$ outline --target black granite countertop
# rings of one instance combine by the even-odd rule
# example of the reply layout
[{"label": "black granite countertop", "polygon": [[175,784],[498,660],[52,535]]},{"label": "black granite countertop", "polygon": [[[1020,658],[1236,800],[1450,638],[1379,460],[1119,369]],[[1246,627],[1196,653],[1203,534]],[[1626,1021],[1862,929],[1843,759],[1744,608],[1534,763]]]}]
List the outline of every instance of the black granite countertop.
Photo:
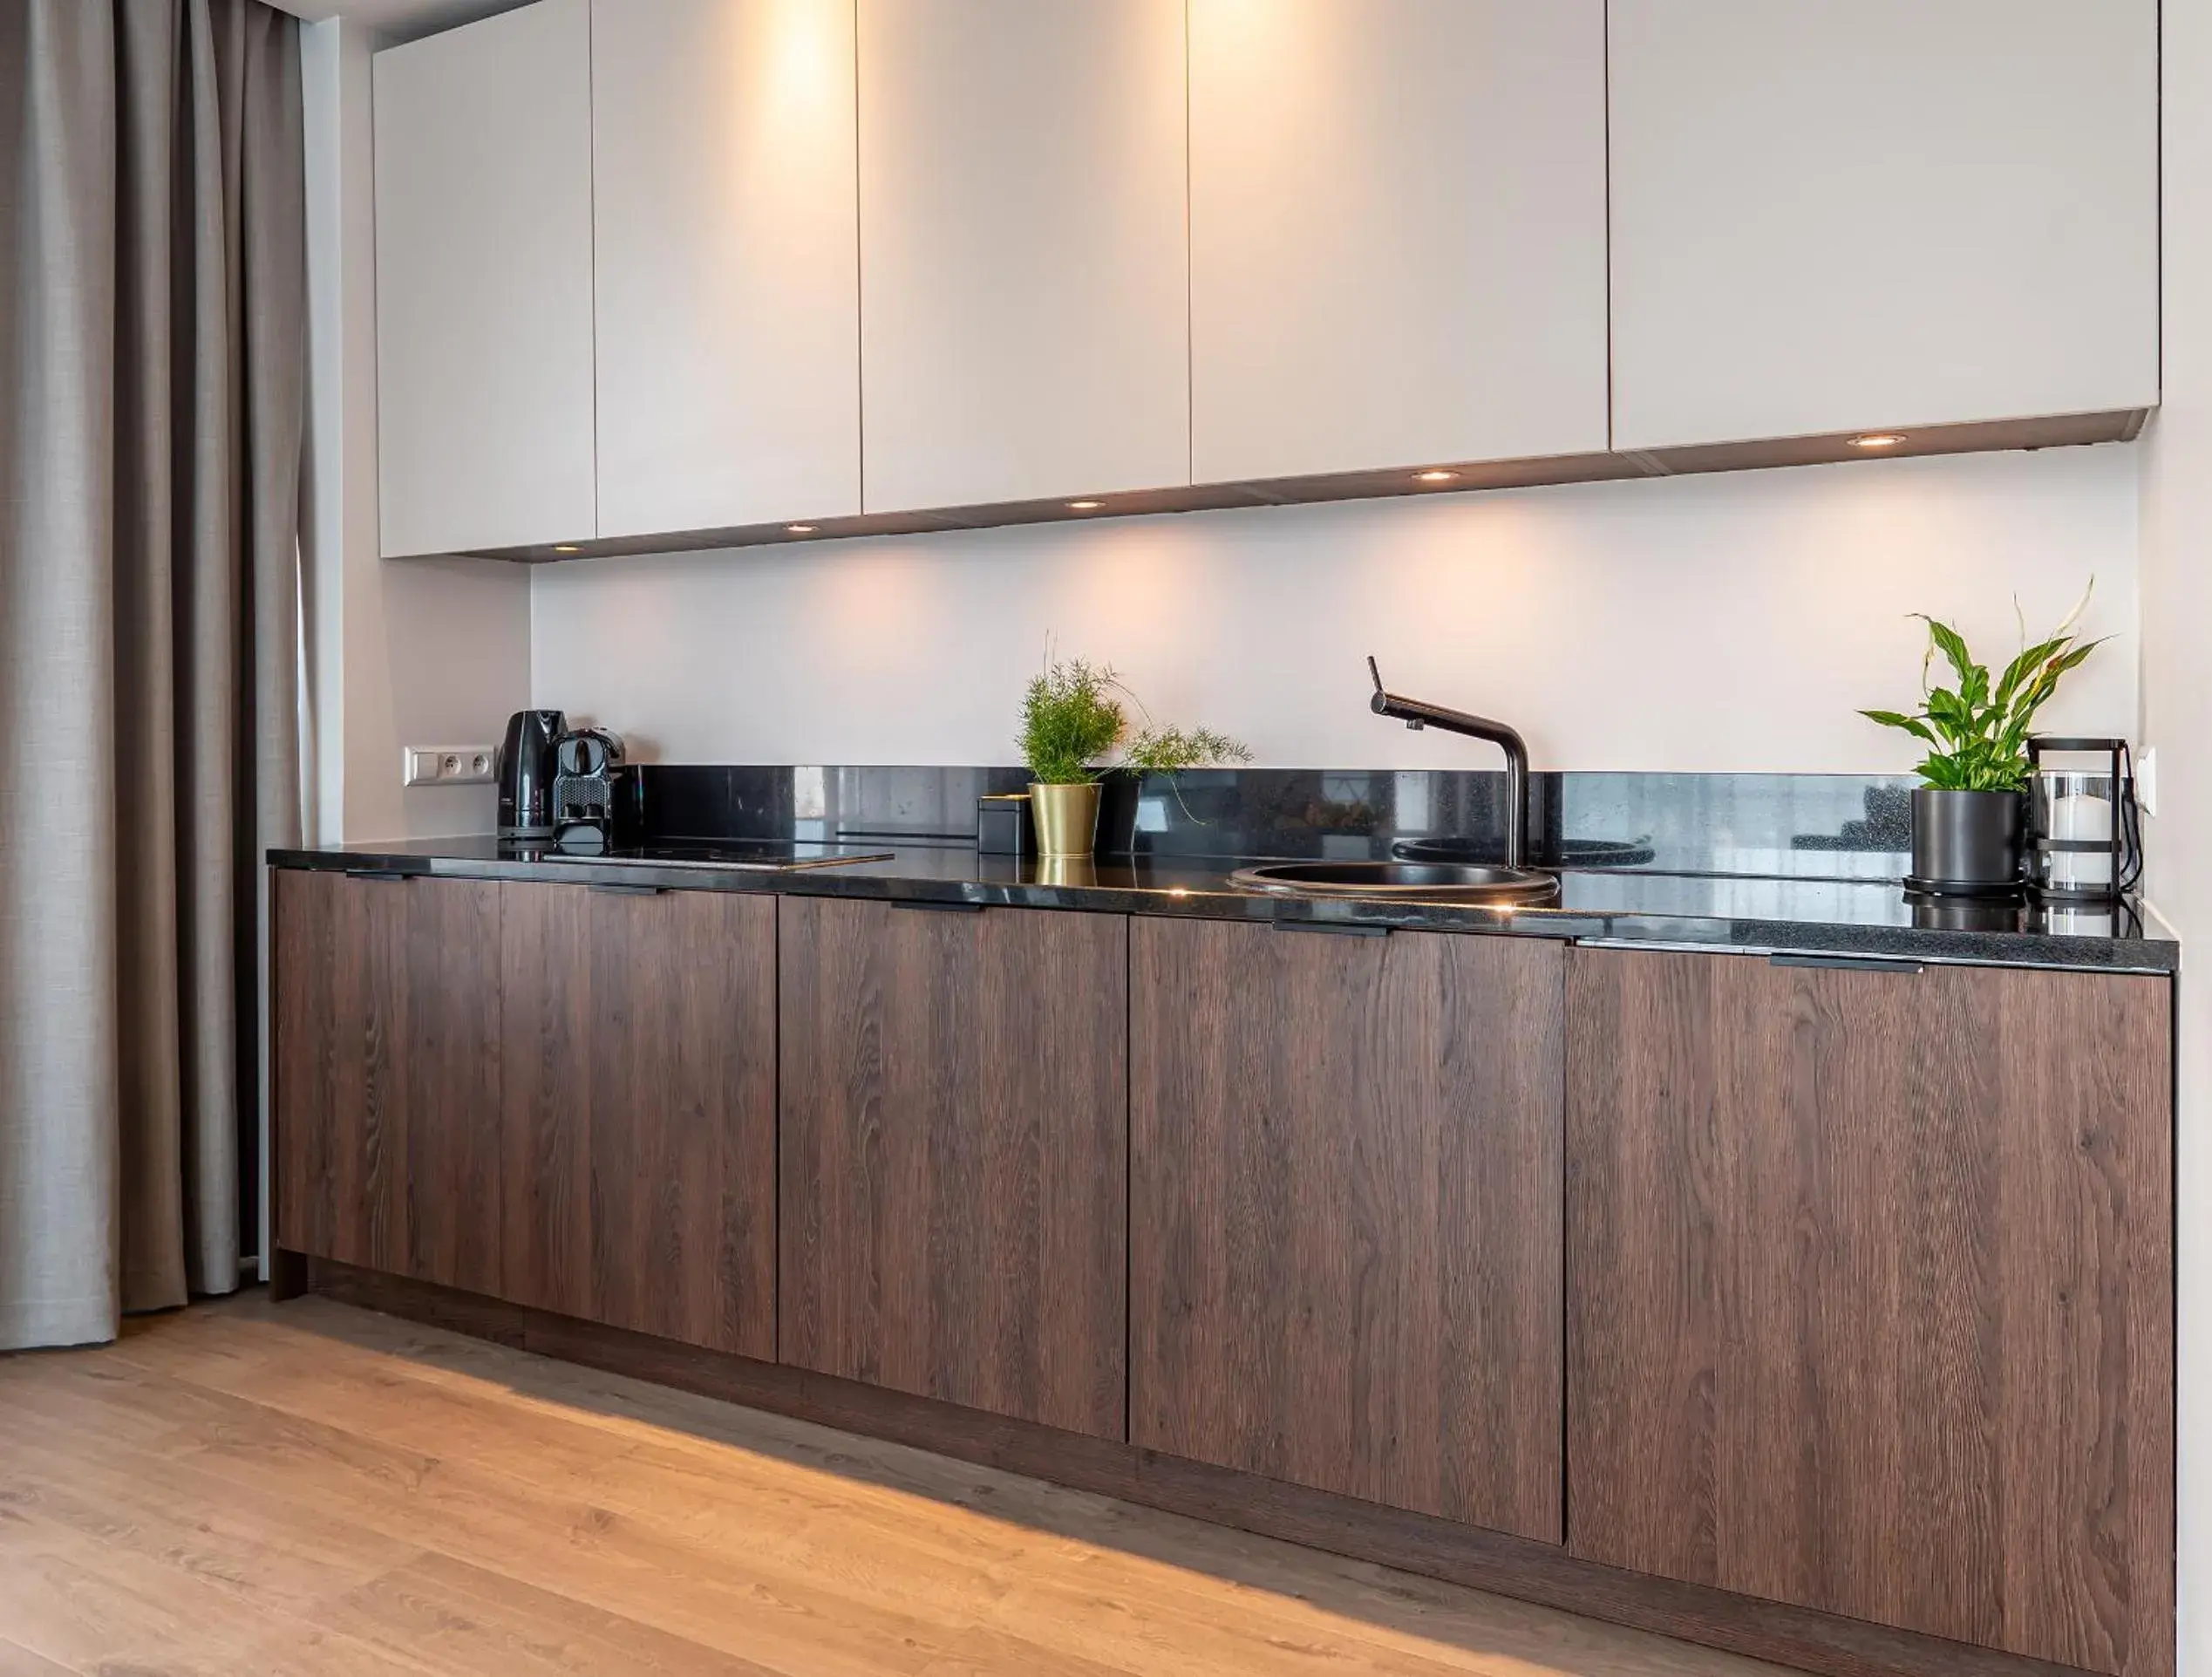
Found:
[{"label": "black granite countertop", "polygon": [[1230,883],[1239,858],[1154,856],[1056,863],[982,854],[956,842],[868,842],[845,837],[845,846],[880,859],[779,872],[626,856],[581,856],[509,846],[488,836],[270,851],[270,864],[282,868],[691,890],[733,890],[1238,919],[1278,920],[1542,937],[1591,943],[2163,973],[2179,969],[2179,943],[2147,931],[2137,912],[1918,903],[1889,881],[1563,869],[1559,902],[1543,908],[1492,908],[1457,903],[1288,898],[1250,893]]}]

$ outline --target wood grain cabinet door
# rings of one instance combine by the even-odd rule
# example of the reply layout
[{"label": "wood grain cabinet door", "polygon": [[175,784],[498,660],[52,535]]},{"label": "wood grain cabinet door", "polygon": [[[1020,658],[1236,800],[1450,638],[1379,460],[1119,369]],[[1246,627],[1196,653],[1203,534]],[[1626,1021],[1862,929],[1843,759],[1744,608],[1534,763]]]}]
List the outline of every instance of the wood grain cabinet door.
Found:
[{"label": "wood grain cabinet door", "polygon": [[1176,1455],[1555,1543],[1562,1538],[1561,1338],[1562,946],[1536,940],[1412,933],[1364,937],[1164,918],[1135,922],[1132,965],[1132,1442]]},{"label": "wood grain cabinet door", "polygon": [[289,1250],[482,1293],[499,1292],[499,887],[481,882],[365,878],[330,872],[278,869],[273,875],[274,944],[270,985],[276,1244]]},{"label": "wood grain cabinet door", "polygon": [[1755,958],[1576,949],[1569,957],[1569,1549],[1578,1557],[2099,1671],[2152,1677],[2173,1668],[2170,984],[2158,978],[1944,967],[1891,971],[1792,968]]},{"label": "wood grain cabinet door", "polygon": [[504,1295],[513,1301],[696,1345],[770,1360],[774,1353],[776,901],[767,895],[678,891],[644,895],[562,884],[510,883],[502,888]]},{"label": "wood grain cabinet door", "polygon": [[1127,922],[1120,917],[1004,909],[939,913],[893,904],[791,896],[780,903],[780,1358],[788,1364],[1094,1435],[1122,1437],[1125,1414]]}]

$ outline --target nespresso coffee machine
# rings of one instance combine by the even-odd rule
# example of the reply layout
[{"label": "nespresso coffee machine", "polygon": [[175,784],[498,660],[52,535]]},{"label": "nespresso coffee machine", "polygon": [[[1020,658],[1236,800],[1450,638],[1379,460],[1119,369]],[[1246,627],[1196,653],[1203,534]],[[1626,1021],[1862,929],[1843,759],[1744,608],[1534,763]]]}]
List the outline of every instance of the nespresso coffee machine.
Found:
[{"label": "nespresso coffee machine", "polygon": [[504,841],[543,842],[553,840],[556,828],[555,796],[557,744],[568,731],[564,713],[555,709],[517,712],[511,717],[497,759],[498,836]]},{"label": "nespresso coffee machine", "polygon": [[588,728],[565,733],[556,744],[553,804],[555,844],[566,850],[597,853],[606,849],[613,827],[616,773],[624,758],[621,738],[605,729]]}]

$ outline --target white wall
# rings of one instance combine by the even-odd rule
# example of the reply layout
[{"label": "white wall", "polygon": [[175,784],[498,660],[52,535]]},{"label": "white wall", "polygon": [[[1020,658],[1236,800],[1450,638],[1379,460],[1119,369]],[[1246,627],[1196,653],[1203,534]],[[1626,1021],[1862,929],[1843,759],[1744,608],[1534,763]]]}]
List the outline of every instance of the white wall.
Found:
[{"label": "white wall", "polygon": [[1924,609],[1957,623],[1992,663],[2018,644],[2011,601],[2017,590],[2032,631],[2048,627],[2097,576],[2092,631],[2115,634],[2047,715],[2054,726],[2123,733],[2134,720],[2137,690],[2137,451],[2115,446],[1232,512],[555,564],[532,576],[531,700],[612,726],[661,761],[1009,762],[1018,692],[1046,644],[1113,661],[1159,716],[1228,729],[1273,765],[1465,766],[1483,748],[1383,725],[1366,712],[1364,653],[1376,653],[1392,687],[1512,721],[1526,733],[1538,767],[1596,770],[1904,772],[1916,759],[1909,743],[1855,717],[1858,706],[1909,706],[1917,692],[1923,637],[1906,613]]},{"label": "white wall", "polygon": [[529,578],[517,567],[476,560],[382,562],[378,556],[372,140],[369,61],[378,39],[357,24],[331,19],[303,29],[303,76],[307,144],[310,368],[305,552],[313,836],[320,843],[485,831],[494,821],[491,787],[402,788],[401,746],[497,744],[507,714],[526,704],[528,682]]},{"label": "white wall", "polygon": [[2148,885],[2154,906],[2189,950],[2178,996],[2180,1107],[2177,1137],[2181,1669],[2186,1677],[2212,1677],[2212,992],[2193,944],[2212,936],[2212,114],[2202,95],[2212,80],[2212,10],[2202,5],[2167,5],[2163,23],[2163,404],[2142,444],[2143,742],[2158,752],[2158,813],[2146,821]]}]

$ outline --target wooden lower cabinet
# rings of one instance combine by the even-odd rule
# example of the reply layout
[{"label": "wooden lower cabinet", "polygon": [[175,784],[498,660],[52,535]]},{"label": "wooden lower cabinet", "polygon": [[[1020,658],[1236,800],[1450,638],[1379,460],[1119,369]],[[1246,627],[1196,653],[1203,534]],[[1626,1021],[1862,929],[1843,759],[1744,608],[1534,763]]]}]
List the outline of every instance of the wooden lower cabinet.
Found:
[{"label": "wooden lower cabinet", "polygon": [[1789,1623],[1946,1640],[2118,1677],[2169,1677],[2174,1667],[2172,984],[2164,978],[1950,966],[1841,965],[1424,931],[1352,936],[1235,922],[1007,909],[944,913],[882,902],[276,870],[272,880],[273,1208],[279,1248],[612,1326],[829,1374],[1534,1541],[1561,1565],[1703,1595],[1699,1625],[1808,1609]]},{"label": "wooden lower cabinet", "polygon": [[272,878],[273,940],[270,985],[276,1241],[288,1250],[495,1296],[500,1277],[500,885],[496,883],[357,876],[337,872],[276,869]]},{"label": "wooden lower cabinet", "polygon": [[1136,920],[1132,935],[1132,1442],[1175,1455],[1556,1544],[1562,1538],[1562,944],[1543,940],[1433,934],[1333,935],[1252,924],[1154,918]]},{"label": "wooden lower cabinet", "polygon": [[362,876],[281,869],[275,873],[272,1012],[276,1242],[282,1248],[717,1349],[768,1358],[774,1353],[776,900],[764,894],[612,892],[576,885]]},{"label": "wooden lower cabinet", "polygon": [[1117,916],[1007,909],[948,913],[882,903],[789,896],[781,902],[780,1360],[806,1368],[1099,1436],[1121,1437],[1125,1419],[1127,920]]},{"label": "wooden lower cabinet", "polygon": [[501,1296],[513,1301],[707,1347],[767,1359],[775,1355],[775,898],[766,894],[697,892],[641,894],[563,884],[513,883],[501,886]]},{"label": "wooden lower cabinet", "polygon": [[2173,1524],[2170,984],[2160,978],[1942,967],[1881,971],[1804,968],[1756,958],[1575,949],[1568,958],[1569,1549],[1581,1558],[2107,1673],[2154,1677],[2173,1668]]}]

